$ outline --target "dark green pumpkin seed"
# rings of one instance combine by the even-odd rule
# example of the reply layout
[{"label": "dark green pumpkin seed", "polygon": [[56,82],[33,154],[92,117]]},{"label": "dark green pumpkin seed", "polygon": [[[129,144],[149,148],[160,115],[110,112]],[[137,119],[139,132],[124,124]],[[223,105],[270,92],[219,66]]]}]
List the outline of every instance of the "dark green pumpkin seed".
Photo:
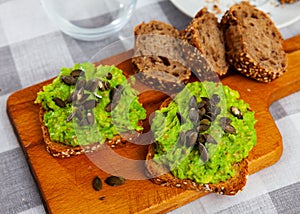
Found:
[{"label": "dark green pumpkin seed", "polygon": [[223,123],[222,128],[226,133],[232,134],[236,134],[236,130],[232,125],[228,124],[224,124]]},{"label": "dark green pumpkin seed", "polygon": [[62,108],[66,107],[66,105],[64,101],[62,99],[58,98],[54,98],[52,99],[56,105]]},{"label": "dark green pumpkin seed", "polygon": [[203,144],[199,144],[198,147],[199,150],[199,154],[201,159],[204,163],[208,161],[209,159],[209,157],[208,152],[206,148]]},{"label": "dark green pumpkin seed", "polygon": [[213,94],[211,98],[211,100],[215,105],[219,103],[220,101],[221,100],[219,95],[217,94]]},{"label": "dark green pumpkin seed", "polygon": [[93,125],[94,123],[94,114],[92,112],[88,112],[86,117],[87,119],[87,123],[88,121],[89,125]]},{"label": "dark green pumpkin seed", "polygon": [[197,108],[197,101],[196,96],[193,95],[190,99],[189,103],[189,107],[192,108]]},{"label": "dark green pumpkin seed", "polygon": [[93,185],[94,190],[98,191],[102,189],[102,183],[101,179],[97,176],[93,179],[92,183],[92,187]]},{"label": "dark green pumpkin seed", "polygon": [[74,69],[76,70],[73,70],[70,74],[72,77],[77,78],[83,74],[84,73],[83,70],[79,69]]},{"label": "dark green pumpkin seed", "polygon": [[106,79],[111,80],[112,79],[112,75],[109,71],[106,75]]},{"label": "dark green pumpkin seed", "polygon": [[125,179],[123,177],[117,176],[111,176],[105,179],[105,183],[111,186],[119,186],[124,184],[125,183]]},{"label": "dark green pumpkin seed", "polygon": [[77,81],[77,79],[71,76],[62,76],[61,79],[65,84],[70,85],[75,85]]},{"label": "dark green pumpkin seed", "polygon": [[96,100],[89,100],[84,103],[83,104],[84,109],[88,110],[92,109],[96,107],[98,103]]},{"label": "dark green pumpkin seed", "polygon": [[231,106],[230,109],[231,113],[236,117],[239,119],[243,119],[243,115],[239,108],[235,106]]}]

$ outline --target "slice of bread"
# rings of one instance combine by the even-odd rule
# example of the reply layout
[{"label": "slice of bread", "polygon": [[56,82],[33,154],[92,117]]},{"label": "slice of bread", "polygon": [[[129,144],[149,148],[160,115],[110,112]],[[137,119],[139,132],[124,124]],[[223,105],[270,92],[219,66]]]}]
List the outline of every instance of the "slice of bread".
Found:
[{"label": "slice of bread", "polygon": [[184,61],[181,55],[182,53],[179,46],[179,31],[172,26],[166,23],[154,20],[147,23],[142,23],[134,28],[135,39],[135,52],[132,61],[135,66],[136,66],[139,73],[139,77],[148,85],[155,87],[155,89],[166,91],[178,90],[182,89],[184,83],[188,81],[191,75],[190,70],[182,64]]},{"label": "slice of bread", "polygon": [[275,25],[267,14],[260,10],[259,10],[247,2],[241,2],[243,3],[233,5],[222,17],[221,24],[224,31],[226,51],[228,62],[237,70],[241,73],[247,76],[262,82],[269,82],[282,75],[287,70],[287,57],[282,46],[283,39],[281,34]]},{"label": "slice of bread", "polygon": [[[174,187],[181,188],[187,190],[194,190],[208,193],[212,192],[224,195],[234,195],[243,190],[246,184],[248,176],[248,161],[246,158],[232,166],[235,171],[235,176],[229,179],[224,182],[220,182],[215,184],[207,183],[209,184],[199,184],[189,179],[181,179],[174,177],[170,170],[167,166],[160,165],[153,160],[155,152],[155,142],[149,145],[145,163],[147,176],[156,184],[163,186],[170,187]],[[161,104],[160,108],[167,107],[172,100],[170,97]]]},{"label": "slice of bread", "polygon": [[[102,145],[96,142],[92,144],[88,145],[80,146],[75,146],[75,147],[63,144],[59,142],[57,142],[51,141],[48,130],[44,123],[44,118],[45,110],[41,107],[40,106],[39,118],[41,125],[41,126],[43,137],[47,152],[49,152],[53,157],[66,158],[86,153],[90,153],[96,151],[100,149]],[[108,140],[104,143],[111,148],[124,146],[126,142],[126,140],[119,135],[115,135],[111,140]]]},{"label": "slice of bread", "polygon": [[238,163],[233,166],[236,172],[235,176],[229,179],[224,182],[220,182],[216,184],[199,184],[189,179],[179,179],[173,176],[168,167],[161,165],[157,164],[153,159],[155,152],[155,145],[153,142],[148,148],[148,152],[146,158],[146,168],[147,172],[146,173],[152,181],[156,184],[163,186],[170,187],[174,187],[181,188],[187,190],[193,190],[205,192],[209,193],[210,192],[227,195],[234,195],[243,190],[243,189],[246,184],[248,176],[248,163],[247,159],[243,159],[242,161]]},{"label": "slice of bread", "polygon": [[197,48],[207,61],[209,65],[215,73],[216,72],[220,77],[226,74],[228,70],[228,64],[226,60],[225,51],[225,44],[224,39],[223,32],[217,18],[214,13],[210,13],[206,8],[202,8],[196,15],[187,27],[186,29],[181,32],[181,36],[182,36],[184,40],[188,41],[188,43]]}]

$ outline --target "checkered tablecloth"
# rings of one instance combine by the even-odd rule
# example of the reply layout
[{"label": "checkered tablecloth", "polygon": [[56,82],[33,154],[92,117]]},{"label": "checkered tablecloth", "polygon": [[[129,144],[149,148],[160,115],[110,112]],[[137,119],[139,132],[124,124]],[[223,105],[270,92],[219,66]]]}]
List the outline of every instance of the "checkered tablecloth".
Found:
[{"label": "checkered tablecloth", "polygon": [[[132,36],[134,26],[142,22],[157,19],[171,24],[180,29],[184,28],[191,19],[182,13],[167,0],[138,0],[137,8],[128,24],[116,35],[104,40],[95,42],[86,42],[75,40],[64,34],[47,18],[38,0],[0,0],[0,213],[46,213],[37,186],[33,178],[8,118],[6,111],[6,101],[10,94],[15,91],[48,79],[57,75],[60,68],[64,66],[71,66],[76,62],[83,62],[88,60],[98,52],[98,50],[124,37]],[[273,104],[270,109],[283,138],[284,151],[280,160],[272,166],[250,176],[245,191],[233,197],[229,197],[212,194],[205,196],[171,212],[172,213],[300,213],[300,100],[300,91]],[[300,21],[280,30],[284,37],[288,38],[300,34]]]}]

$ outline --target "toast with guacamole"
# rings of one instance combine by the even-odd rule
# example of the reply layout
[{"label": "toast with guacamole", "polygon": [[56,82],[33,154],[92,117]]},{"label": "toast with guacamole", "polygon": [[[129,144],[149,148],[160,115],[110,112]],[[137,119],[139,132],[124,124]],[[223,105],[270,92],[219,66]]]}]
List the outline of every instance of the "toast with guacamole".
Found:
[{"label": "toast with guacamole", "polygon": [[247,158],[249,153],[256,144],[256,132],[254,127],[256,122],[254,114],[249,105],[239,98],[239,93],[220,83],[208,82],[194,82],[186,85],[186,87],[172,99],[170,98],[164,101],[159,110],[156,111],[151,123],[151,129],[153,133],[153,143],[149,146],[146,161],[146,165],[147,173],[154,183],[164,186],[181,188],[189,190],[194,190],[208,192],[214,192],[227,195],[233,195],[242,190],[246,183],[248,172],[248,163]]},{"label": "toast with guacamole", "polygon": [[104,144],[113,147],[119,146],[125,144],[129,138],[136,136],[143,130],[142,122],[146,117],[146,111],[138,100],[137,91],[130,86],[136,81],[132,78],[127,79],[123,74],[121,70],[114,66],[105,66],[101,65],[97,67],[91,63],[83,63],[81,64],[76,64],[71,68],[62,68],[60,74],[49,84],[45,86],[37,95],[35,103],[40,105],[40,120],[45,144],[48,152],[55,157],[68,157],[98,150]]}]

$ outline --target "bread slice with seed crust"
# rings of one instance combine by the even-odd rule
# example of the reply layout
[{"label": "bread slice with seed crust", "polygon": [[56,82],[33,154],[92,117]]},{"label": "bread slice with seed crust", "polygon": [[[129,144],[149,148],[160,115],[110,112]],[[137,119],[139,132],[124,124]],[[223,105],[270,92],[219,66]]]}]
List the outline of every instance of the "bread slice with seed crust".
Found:
[{"label": "bread slice with seed crust", "polygon": [[179,31],[171,25],[157,20],[153,20],[147,23],[142,23],[136,26],[134,30],[135,38],[134,56],[132,59],[133,64],[136,66],[139,78],[146,84],[158,90],[167,91],[177,91],[182,89],[184,85],[189,79],[191,75],[191,71],[184,65],[184,60],[181,55],[182,54],[179,45]]},{"label": "bread slice with seed crust", "polygon": [[220,76],[225,75],[228,70],[228,64],[226,60],[225,51],[225,44],[224,39],[223,32],[217,18],[214,13],[210,13],[207,8],[203,8],[198,12],[188,26],[181,32],[181,36],[182,36],[184,40],[188,41],[188,43],[197,48],[207,61],[209,65],[215,73],[216,72]]},{"label": "bread slice with seed crust", "polygon": [[168,167],[161,165],[157,164],[153,159],[155,152],[155,145],[153,142],[148,148],[148,152],[146,158],[146,168],[147,172],[146,173],[151,179],[154,183],[163,186],[170,187],[174,187],[181,188],[187,190],[193,190],[210,193],[211,192],[227,195],[235,195],[243,189],[246,184],[248,175],[248,163],[247,159],[243,159],[242,161],[238,163],[233,166],[236,172],[235,176],[229,179],[224,182],[220,182],[216,184],[199,184],[189,179],[179,179],[173,176]]},{"label": "bread slice with seed crust", "polygon": [[[41,125],[41,126],[43,137],[47,152],[51,154],[54,157],[63,158],[67,158],[73,156],[79,155],[81,154],[94,152],[100,149],[102,145],[97,142],[96,142],[92,144],[81,146],[75,146],[75,147],[63,144],[59,142],[55,142],[51,141],[48,129],[45,125],[43,121],[44,113],[45,115],[45,111],[42,106],[41,108],[40,106],[39,118]],[[113,148],[117,147],[121,147],[125,145],[127,141],[119,135],[115,135],[112,139],[106,141],[105,144],[110,147]],[[142,122],[143,121],[138,122],[141,124]]]},{"label": "bread slice with seed crust", "polygon": [[281,34],[269,16],[262,11],[256,8],[247,2],[241,2],[243,3],[233,5],[222,17],[221,24],[224,31],[226,50],[227,58],[230,64],[234,66],[239,72],[247,76],[262,82],[270,82],[283,74],[287,68],[287,57],[282,46],[283,39]]},{"label": "bread slice with seed crust", "polygon": [[[174,187],[181,188],[187,190],[194,190],[208,193],[212,192],[224,195],[234,195],[243,190],[246,184],[248,176],[248,162],[247,158],[243,159],[241,162],[237,163],[232,166],[235,171],[235,176],[225,181],[214,184],[209,183],[207,184],[199,184],[189,179],[181,179],[174,177],[167,166],[161,165],[155,162],[153,159],[155,152],[155,142],[149,145],[145,163],[147,176],[156,184],[163,186],[170,187]],[[160,108],[167,107],[172,100],[170,97],[161,104]]]}]

